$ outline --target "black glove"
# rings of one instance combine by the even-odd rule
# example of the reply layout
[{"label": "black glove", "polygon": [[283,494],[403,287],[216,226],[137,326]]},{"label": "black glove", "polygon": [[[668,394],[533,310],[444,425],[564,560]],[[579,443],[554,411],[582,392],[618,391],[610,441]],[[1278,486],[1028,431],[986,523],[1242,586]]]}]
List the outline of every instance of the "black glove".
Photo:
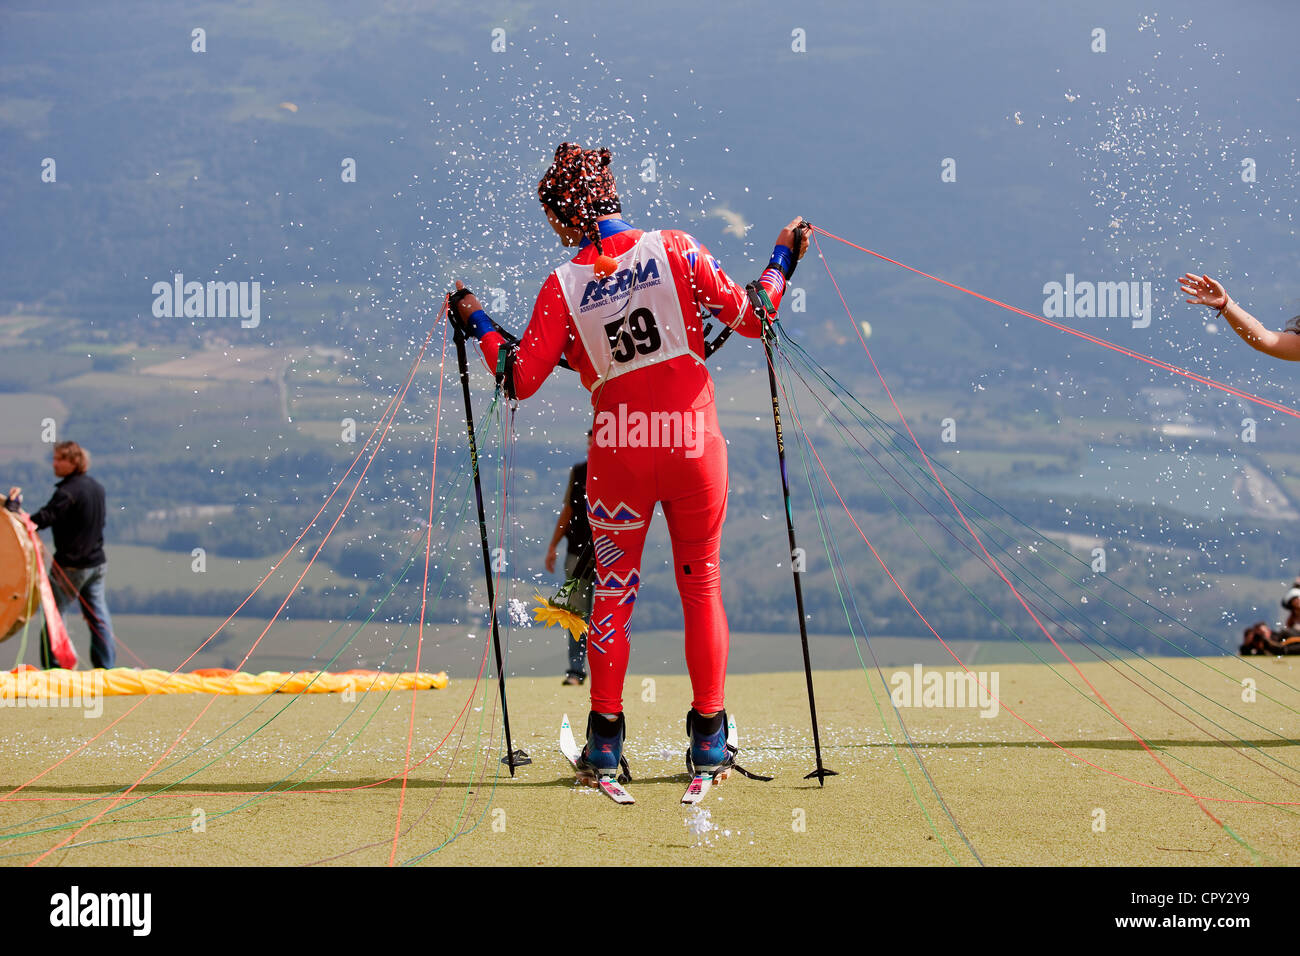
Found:
[{"label": "black glove", "polygon": [[812,224],[806,220],[801,220],[800,224],[794,231],[794,246],[791,252],[791,259],[789,270],[784,274],[787,284],[791,280],[799,262],[801,254],[807,243],[807,237],[811,234]]},{"label": "black glove", "polygon": [[448,318],[454,330],[464,338],[474,337],[474,330],[468,318],[461,315],[460,304],[463,300],[473,294],[469,288],[463,288],[450,293],[448,304]]}]

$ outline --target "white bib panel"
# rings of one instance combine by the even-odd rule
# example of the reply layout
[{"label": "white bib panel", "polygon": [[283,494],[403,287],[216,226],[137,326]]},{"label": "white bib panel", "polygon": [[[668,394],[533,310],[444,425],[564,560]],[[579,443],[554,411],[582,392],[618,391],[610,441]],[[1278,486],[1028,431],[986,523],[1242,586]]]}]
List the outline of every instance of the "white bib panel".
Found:
[{"label": "white bib panel", "polygon": [[617,257],[618,267],[610,276],[598,280],[591,265],[565,264],[555,273],[587,354],[598,376],[596,386],[625,373],[690,353],[685,322],[661,232],[644,232],[635,245]]}]

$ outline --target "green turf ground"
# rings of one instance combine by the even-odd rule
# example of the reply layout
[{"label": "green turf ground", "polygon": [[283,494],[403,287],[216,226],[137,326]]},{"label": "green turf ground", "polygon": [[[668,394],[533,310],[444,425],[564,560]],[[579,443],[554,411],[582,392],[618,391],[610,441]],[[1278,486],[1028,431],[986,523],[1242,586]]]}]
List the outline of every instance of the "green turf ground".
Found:
[{"label": "green turf ground", "polygon": [[[985,864],[1234,865],[1300,863],[1300,819],[1294,806],[1264,806],[1254,801],[1295,804],[1300,771],[1297,667],[1288,660],[1213,659],[1222,677],[1194,660],[1081,665],[1089,680],[1148,742],[1154,758],[1107,712],[1068,667],[1010,664],[994,666],[1003,703],[1075,755],[1065,754],[1003,709],[991,719],[970,708],[909,708],[902,711],[926,770],[947,806],[940,805],[911,752],[890,745],[898,724],[880,719],[870,691],[888,712],[876,674],[826,670],[816,675],[826,765],[840,772],[822,788],[802,778],[813,766],[802,674],[744,674],[730,679],[727,704],[739,721],[745,762],[778,778],[770,784],[733,777],[706,798],[707,820],[681,805],[687,679],[680,676],[629,677],[626,704],[635,807],[618,807],[594,791],[576,787],[555,742],[561,713],[581,726],[587,704],[585,688],[561,687],[554,677],[511,681],[509,689],[514,740],[535,758],[513,781],[496,762],[492,686],[461,677],[444,690],[415,694],[414,741],[407,787],[401,787],[413,694],[251,698],[161,697],[108,699],[98,720],[73,709],[7,709],[1,722],[0,861],[26,864],[69,837],[43,864],[126,865],[386,864],[389,860],[458,865],[637,864],[974,864],[975,858],[948,818],[955,819]],[[163,768],[114,808],[109,798],[157,765]],[[1257,681],[1257,701],[1242,702],[1242,677]],[[102,732],[87,748],[40,775],[81,743]],[[1180,786],[1202,798],[1206,812]]]}]

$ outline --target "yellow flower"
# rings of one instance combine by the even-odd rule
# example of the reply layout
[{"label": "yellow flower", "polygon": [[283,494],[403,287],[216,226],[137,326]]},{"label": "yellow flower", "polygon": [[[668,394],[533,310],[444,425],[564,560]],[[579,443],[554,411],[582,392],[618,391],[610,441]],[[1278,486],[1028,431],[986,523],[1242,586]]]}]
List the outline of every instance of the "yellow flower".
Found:
[{"label": "yellow flower", "polygon": [[534,597],[540,606],[532,609],[535,620],[547,626],[558,625],[568,630],[574,640],[581,640],[589,627],[583,617],[564,608],[553,605],[545,598],[538,594]]}]

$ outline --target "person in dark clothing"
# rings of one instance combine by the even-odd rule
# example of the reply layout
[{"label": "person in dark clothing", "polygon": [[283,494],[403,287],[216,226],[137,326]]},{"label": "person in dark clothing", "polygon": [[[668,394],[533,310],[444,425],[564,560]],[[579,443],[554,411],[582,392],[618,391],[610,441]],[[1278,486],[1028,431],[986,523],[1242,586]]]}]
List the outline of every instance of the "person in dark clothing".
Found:
[{"label": "person in dark clothing", "polygon": [[[115,641],[105,594],[106,560],[103,544],[106,504],[104,488],[87,473],[90,457],[76,442],[66,441],[55,445],[53,452],[53,472],[59,479],[49,503],[31,516],[36,528],[52,528],[55,550],[49,576],[55,601],[61,612],[75,600],[79,602],[91,634],[91,662],[94,667],[113,668],[116,659]],[[46,669],[56,666],[50,647],[47,627],[43,626],[41,637],[41,664]],[[8,506],[21,505],[21,488],[10,489]]]},{"label": "person in dark clothing", "polygon": [[1293,629],[1284,627],[1276,629],[1270,627],[1266,622],[1261,621],[1243,630],[1243,642],[1239,653],[1244,656],[1259,655],[1279,656],[1300,654],[1300,633]]},{"label": "person in dark clothing", "polygon": [[[583,554],[594,548],[586,504],[587,460],[572,467],[565,497],[565,504],[559,516],[546,557],[545,565],[548,573],[555,573],[558,543],[563,537],[566,541],[567,553],[564,566],[566,579],[574,577]],[[583,640],[569,640],[568,667],[562,684],[579,686],[585,682],[587,641]],[[572,596],[571,605],[582,610],[584,618],[590,620],[595,584],[589,580],[579,586]],[[589,452],[593,439],[593,435],[590,429],[587,435]]]}]

